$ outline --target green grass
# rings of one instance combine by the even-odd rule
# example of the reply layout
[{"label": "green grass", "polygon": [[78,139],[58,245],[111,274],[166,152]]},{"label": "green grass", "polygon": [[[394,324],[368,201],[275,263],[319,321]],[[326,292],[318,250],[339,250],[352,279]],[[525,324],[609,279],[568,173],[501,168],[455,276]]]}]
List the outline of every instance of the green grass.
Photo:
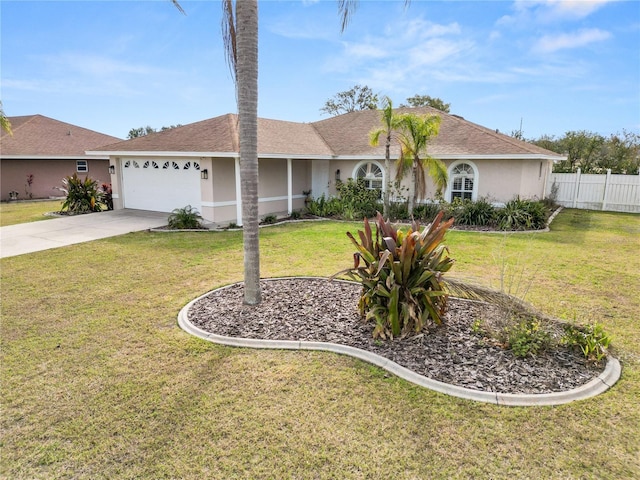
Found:
[{"label": "green grass", "polygon": [[[574,478],[615,479],[640,477],[640,304],[638,298],[640,216],[565,210],[555,221],[549,234],[499,235],[450,232],[446,240],[457,263],[451,273],[487,285],[499,286],[501,276],[528,293],[528,300],[547,313],[583,322],[600,321],[613,336],[616,354],[623,360],[623,375],[616,387],[593,399],[556,407],[510,408],[465,401],[423,389],[352,358],[321,352],[261,351],[218,346],[191,337],[176,326],[176,316],[181,307],[200,293],[242,279],[241,232],[201,233],[139,233],[1,260],[2,309],[0,478],[173,478],[190,479],[213,478],[397,478]],[[262,276],[329,275],[351,264],[352,248],[344,233],[358,224],[322,222],[278,226],[261,230]]]},{"label": "green grass", "polygon": [[0,226],[5,226],[49,219],[55,217],[50,217],[44,216],[45,212],[58,211],[62,208],[62,200],[52,200],[50,201],[41,201],[19,202],[0,203]]}]

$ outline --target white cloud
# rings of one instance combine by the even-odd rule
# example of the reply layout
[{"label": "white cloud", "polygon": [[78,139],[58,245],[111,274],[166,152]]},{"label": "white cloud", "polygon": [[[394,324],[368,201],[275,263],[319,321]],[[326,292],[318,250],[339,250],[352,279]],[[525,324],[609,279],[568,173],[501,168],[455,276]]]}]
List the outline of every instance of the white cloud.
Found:
[{"label": "white cloud", "polygon": [[168,74],[167,70],[138,63],[124,61],[104,56],[87,54],[69,53],[64,53],[57,55],[46,56],[42,58],[53,70],[70,71],[86,74],[92,76],[106,76],[127,74],[146,75]]},{"label": "white cloud", "polygon": [[513,25],[518,26],[527,25],[533,22],[538,23],[547,23],[561,21],[579,20],[587,17],[603,7],[607,4],[619,0],[515,0],[512,6],[514,13],[511,15],[506,15],[497,20],[496,25],[501,26]]},{"label": "white cloud", "polygon": [[559,50],[583,47],[589,44],[606,40],[612,37],[609,32],[594,28],[595,29],[584,29],[577,32],[554,35],[545,35],[536,42],[533,47],[533,51],[540,53],[551,53]]},{"label": "white cloud", "polygon": [[375,45],[371,43],[356,43],[344,42],[345,51],[344,52],[347,57],[362,59],[378,59],[387,57],[390,52],[381,46]]},{"label": "white cloud", "polygon": [[548,0],[540,3],[544,6],[538,11],[542,19],[549,20],[576,19],[583,19],[613,0]]},{"label": "white cloud", "polygon": [[446,61],[452,59],[462,52],[469,52],[473,47],[473,43],[469,41],[450,41],[442,39],[431,39],[415,47],[411,48],[408,52],[408,64],[410,68],[417,69],[426,66],[436,65]]}]

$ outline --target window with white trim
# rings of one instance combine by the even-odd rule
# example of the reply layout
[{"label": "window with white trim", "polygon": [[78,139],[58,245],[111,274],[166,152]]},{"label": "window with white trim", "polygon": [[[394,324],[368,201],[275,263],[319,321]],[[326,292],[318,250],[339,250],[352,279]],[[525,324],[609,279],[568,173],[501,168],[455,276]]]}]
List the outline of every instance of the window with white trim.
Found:
[{"label": "window with white trim", "polygon": [[456,198],[472,200],[474,187],[475,175],[473,167],[466,163],[460,163],[453,168],[451,172],[451,196],[450,201],[452,201]]},{"label": "window with white trim", "polygon": [[367,188],[371,190],[377,190],[381,192],[383,187],[383,171],[381,166],[375,162],[368,162],[357,166],[354,175],[355,179],[363,179]]},{"label": "window with white trim", "polygon": [[79,173],[84,173],[88,172],[88,161],[86,160],[77,160],[76,163],[76,171]]}]

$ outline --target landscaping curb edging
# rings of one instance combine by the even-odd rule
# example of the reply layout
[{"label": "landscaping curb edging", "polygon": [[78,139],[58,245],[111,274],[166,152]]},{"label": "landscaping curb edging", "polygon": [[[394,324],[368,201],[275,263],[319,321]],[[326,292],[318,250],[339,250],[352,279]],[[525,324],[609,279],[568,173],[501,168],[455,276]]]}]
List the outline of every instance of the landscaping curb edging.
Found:
[{"label": "landscaping curb edging", "polygon": [[509,406],[553,406],[593,397],[606,391],[616,383],[621,375],[621,366],[617,359],[609,356],[604,370],[600,375],[581,387],[566,391],[543,394],[512,394],[495,392],[479,391],[445,383],[423,376],[384,357],[362,349],[344,345],[322,342],[279,340],[265,340],[223,336],[207,332],[193,325],[188,318],[188,311],[194,303],[214,291],[232,287],[228,285],[208,292],[196,298],[183,307],[178,314],[178,324],[184,331],[202,339],[218,344],[229,346],[264,349],[307,350],[326,351],[350,356],[368,362],[412,383],[437,392],[464,399]]}]

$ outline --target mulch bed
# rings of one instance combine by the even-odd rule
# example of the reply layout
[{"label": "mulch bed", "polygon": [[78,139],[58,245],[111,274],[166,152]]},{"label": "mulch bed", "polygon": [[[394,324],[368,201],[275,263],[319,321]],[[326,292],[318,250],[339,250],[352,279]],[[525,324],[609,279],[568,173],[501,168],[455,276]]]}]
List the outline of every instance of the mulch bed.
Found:
[{"label": "mulch bed", "polygon": [[444,324],[430,328],[427,332],[390,340],[374,340],[372,336],[373,324],[361,321],[357,306],[361,287],[354,283],[314,278],[288,278],[261,281],[262,303],[254,307],[243,305],[243,284],[237,284],[212,292],[195,302],[188,312],[190,322],[208,332],[225,336],[259,339],[330,342],[355,347],[378,354],[431,379],[476,390],[506,393],[549,393],[569,390],[585,384],[601,373],[605,365],[594,366],[579,353],[567,348],[557,348],[543,352],[535,357],[518,358],[492,341],[473,332],[472,325],[478,319],[500,322],[505,313],[502,309],[487,303],[450,298]]}]

